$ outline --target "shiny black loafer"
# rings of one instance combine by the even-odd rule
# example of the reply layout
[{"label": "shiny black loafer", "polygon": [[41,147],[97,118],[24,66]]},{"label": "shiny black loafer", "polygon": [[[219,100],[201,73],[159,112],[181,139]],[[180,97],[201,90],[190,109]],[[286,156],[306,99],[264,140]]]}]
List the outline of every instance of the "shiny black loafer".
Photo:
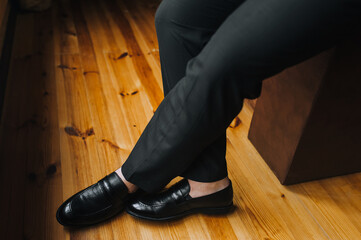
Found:
[{"label": "shiny black loafer", "polygon": [[144,195],[144,196],[134,200],[129,203],[126,208],[126,212],[135,217],[148,220],[162,221],[163,220],[172,220],[194,213],[219,214],[224,214],[233,209],[233,195],[232,182],[224,189],[212,194],[200,197],[193,198],[189,195],[190,189],[189,182],[185,179],[183,179],[165,191],[155,194]]},{"label": "shiny black loafer", "polygon": [[113,172],[89,187],[75,194],[64,202],[57,210],[56,217],[59,223],[65,226],[76,227],[87,226],[101,222],[112,217],[124,209],[125,204],[133,194],[129,194],[127,188],[119,176],[114,172]]}]

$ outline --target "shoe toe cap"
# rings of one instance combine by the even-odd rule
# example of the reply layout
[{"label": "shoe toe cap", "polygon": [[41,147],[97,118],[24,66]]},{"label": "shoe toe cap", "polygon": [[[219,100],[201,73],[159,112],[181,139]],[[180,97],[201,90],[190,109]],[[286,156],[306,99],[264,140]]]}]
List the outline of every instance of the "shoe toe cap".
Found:
[{"label": "shoe toe cap", "polygon": [[73,223],[74,217],[72,213],[71,205],[71,201],[65,201],[58,209],[56,215],[56,217],[59,223],[65,226],[74,224]]}]

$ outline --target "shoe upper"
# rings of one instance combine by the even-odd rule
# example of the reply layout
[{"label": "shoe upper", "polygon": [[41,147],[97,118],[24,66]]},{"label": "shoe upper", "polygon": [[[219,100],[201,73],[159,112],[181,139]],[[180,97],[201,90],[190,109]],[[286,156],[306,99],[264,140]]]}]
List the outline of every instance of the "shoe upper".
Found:
[{"label": "shoe upper", "polygon": [[99,222],[119,212],[124,207],[124,203],[127,199],[129,194],[127,188],[117,174],[113,172],[89,187],[75,194],[64,202],[59,208],[57,212],[57,219],[60,224],[72,226],[73,225],[87,225]]},{"label": "shoe upper", "polygon": [[135,214],[140,216],[160,218],[179,214],[194,209],[212,207],[221,207],[230,205],[233,201],[233,192],[231,180],[229,186],[222,190],[212,194],[201,197],[193,198],[189,195],[190,189],[189,183],[185,178],[168,189],[159,193],[151,194],[146,195],[131,202],[127,207],[127,212]]}]

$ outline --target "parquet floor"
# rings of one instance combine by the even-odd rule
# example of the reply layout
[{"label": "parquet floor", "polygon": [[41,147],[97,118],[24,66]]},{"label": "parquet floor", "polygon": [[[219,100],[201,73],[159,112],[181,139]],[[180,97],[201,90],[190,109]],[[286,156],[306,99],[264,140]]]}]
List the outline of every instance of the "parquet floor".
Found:
[{"label": "parquet floor", "polygon": [[0,156],[1,162],[0,239],[214,239],[353,239],[361,239],[361,173],[289,186],[282,186],[247,139],[247,134],[252,114],[252,108],[246,105],[228,131],[227,156],[230,177],[234,185],[236,210],[225,216],[194,215],[175,222],[153,223],[135,219],[124,213],[102,224],[79,230],[65,229],[55,221],[55,211],[63,200],[118,168],[126,159],[153,113],[163,98],[158,48],[154,25],[154,14],[160,0],[57,0],[49,11],[38,13],[22,13],[18,15],[5,101],[0,130]]}]

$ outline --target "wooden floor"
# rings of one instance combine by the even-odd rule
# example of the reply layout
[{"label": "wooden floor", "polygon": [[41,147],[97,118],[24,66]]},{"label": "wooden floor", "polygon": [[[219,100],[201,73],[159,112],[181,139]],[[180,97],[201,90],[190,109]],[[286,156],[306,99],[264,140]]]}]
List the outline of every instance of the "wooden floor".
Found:
[{"label": "wooden floor", "polygon": [[247,139],[247,134],[253,110],[247,104],[228,130],[227,155],[230,176],[234,185],[236,210],[225,216],[194,215],[175,222],[155,223],[137,220],[124,213],[105,223],[89,228],[77,230],[65,229],[55,221],[55,211],[63,200],[118,168],[125,160],[163,97],[158,47],[153,17],[160,0],[60,0],[55,2],[50,10],[40,13],[21,13],[18,17],[0,133],[0,156],[1,162],[0,239],[265,239],[361,239],[361,174],[356,174],[290,186],[282,186]]}]

